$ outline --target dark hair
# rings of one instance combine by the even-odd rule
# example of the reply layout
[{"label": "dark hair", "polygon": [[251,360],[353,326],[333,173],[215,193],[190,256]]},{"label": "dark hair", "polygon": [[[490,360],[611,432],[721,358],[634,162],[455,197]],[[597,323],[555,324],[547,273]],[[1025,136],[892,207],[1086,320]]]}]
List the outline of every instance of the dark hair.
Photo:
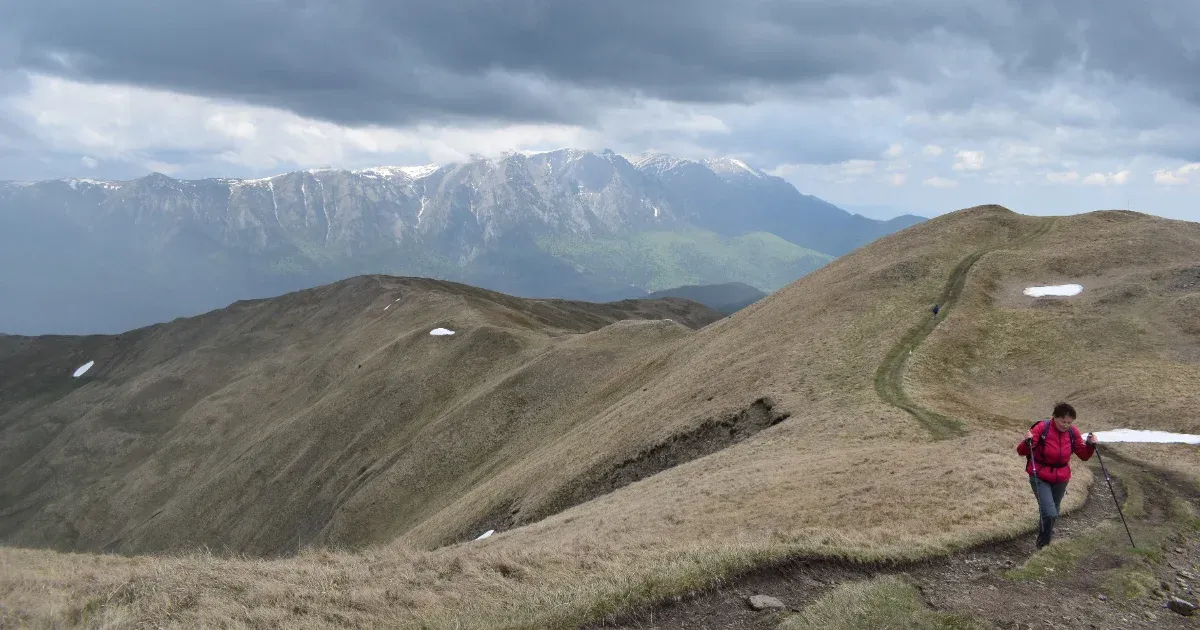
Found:
[{"label": "dark hair", "polygon": [[1070,417],[1072,420],[1077,418],[1075,409],[1069,404],[1064,402],[1061,402],[1056,404],[1053,410],[1053,417]]}]

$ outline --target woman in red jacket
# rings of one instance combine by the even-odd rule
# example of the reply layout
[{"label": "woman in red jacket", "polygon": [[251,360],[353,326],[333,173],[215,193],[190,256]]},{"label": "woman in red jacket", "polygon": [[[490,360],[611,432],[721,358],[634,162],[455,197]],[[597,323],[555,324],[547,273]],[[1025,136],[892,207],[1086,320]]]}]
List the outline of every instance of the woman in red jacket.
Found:
[{"label": "woman in red jacket", "polygon": [[[1085,441],[1073,423],[1076,418],[1076,410],[1068,403],[1059,403],[1054,407],[1051,419],[1039,422],[1032,427],[1017,447],[1018,454],[1029,458],[1026,471],[1038,502],[1041,519],[1036,547],[1040,549],[1050,543],[1054,524],[1059,515],[1059,506],[1071,475],[1069,461],[1073,453],[1086,462],[1095,452],[1095,436],[1090,433]],[[1029,444],[1033,444],[1032,453]]]}]

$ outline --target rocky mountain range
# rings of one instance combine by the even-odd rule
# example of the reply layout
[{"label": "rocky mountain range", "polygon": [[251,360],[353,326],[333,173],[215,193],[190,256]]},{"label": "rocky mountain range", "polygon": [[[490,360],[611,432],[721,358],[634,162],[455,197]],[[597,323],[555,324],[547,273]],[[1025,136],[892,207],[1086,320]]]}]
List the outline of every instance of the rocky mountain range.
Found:
[{"label": "rocky mountain range", "polygon": [[679,285],[739,282],[770,292],[860,245],[923,220],[910,215],[883,222],[852,215],[736,159],[686,160],[660,154],[632,156],[567,149],[537,154],[510,153],[498,159],[477,159],[457,164],[298,171],[267,178],[180,180],[158,173],[122,182],[81,179],[0,183],[0,292],[8,305],[0,314],[0,332],[28,334],[115,332],[219,308],[239,299],[276,295],[365,273],[431,277],[463,282],[516,295],[603,301],[635,297]]}]

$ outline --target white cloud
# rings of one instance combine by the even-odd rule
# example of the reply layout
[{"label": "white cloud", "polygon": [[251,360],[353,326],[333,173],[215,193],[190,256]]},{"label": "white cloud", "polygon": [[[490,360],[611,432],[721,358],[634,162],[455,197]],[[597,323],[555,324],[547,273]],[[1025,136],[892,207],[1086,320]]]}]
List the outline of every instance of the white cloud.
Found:
[{"label": "white cloud", "polygon": [[903,144],[897,143],[892,143],[889,147],[884,154],[886,157],[894,159],[899,157],[904,154],[904,148]]},{"label": "white cloud", "polygon": [[[120,159],[168,174],[185,171],[191,164],[167,164],[153,157],[164,152],[189,154],[198,160],[211,159],[256,170],[325,167],[353,167],[383,164],[463,161],[473,154],[495,156],[507,150],[540,150],[566,147],[599,148],[598,134],[576,126],[549,124],[518,124],[477,127],[439,127],[427,125],[402,129],[376,126],[350,127],[303,117],[280,109],[247,105],[139,87],[81,83],[40,75],[30,75],[30,90],[12,99],[9,106],[26,120],[28,130],[57,151],[86,152],[93,160]],[[714,118],[665,107],[647,107],[646,116],[671,118],[675,127],[720,132],[724,124]],[[219,176],[227,173],[206,173],[202,176]]]},{"label": "white cloud", "polygon": [[1172,170],[1162,169],[1154,171],[1154,183],[1161,185],[1182,185],[1190,183],[1189,174],[1200,172],[1200,163],[1189,163],[1177,169]]},{"label": "white cloud", "polygon": [[904,173],[894,173],[889,179],[889,183],[893,186],[899,187],[905,185],[907,181],[907,175]]},{"label": "white cloud", "polygon": [[938,157],[944,152],[943,148],[937,145],[933,144],[927,144],[923,149],[924,155],[931,157]]},{"label": "white cloud", "polygon": [[1045,150],[1039,146],[1016,142],[1004,143],[999,158],[1001,162],[1008,162],[1025,165],[1036,166],[1043,165],[1049,161]]},{"label": "white cloud", "polygon": [[873,173],[876,167],[876,162],[872,160],[851,160],[841,163],[841,169],[843,174],[848,177],[856,177]]},{"label": "white cloud", "polygon": [[250,112],[220,112],[210,116],[205,122],[205,128],[228,138],[245,140],[254,139],[257,129],[252,121]]},{"label": "white cloud", "polygon": [[971,171],[977,171],[982,169],[985,156],[983,151],[975,151],[961,150],[956,153],[956,161],[953,166],[953,170],[958,171],[970,170]]},{"label": "white cloud", "polygon": [[1083,185],[1096,186],[1121,185],[1127,183],[1131,175],[1130,170],[1124,170],[1107,174],[1098,172],[1092,173],[1082,179]]},{"label": "white cloud", "polygon": [[171,175],[178,172],[181,169],[179,165],[153,160],[148,160],[143,165],[152,172],[158,172],[167,175]]},{"label": "white cloud", "polygon": [[936,188],[952,188],[958,186],[958,181],[937,176],[927,178],[923,182],[924,185]]},{"label": "white cloud", "polygon": [[81,159],[82,164],[89,169],[93,169],[97,167],[99,163],[96,159],[90,156],[83,156]]},{"label": "white cloud", "polygon": [[1069,183],[1077,181],[1079,178],[1079,173],[1072,171],[1067,171],[1065,172],[1051,172],[1046,174],[1047,179],[1051,182],[1056,183]]}]

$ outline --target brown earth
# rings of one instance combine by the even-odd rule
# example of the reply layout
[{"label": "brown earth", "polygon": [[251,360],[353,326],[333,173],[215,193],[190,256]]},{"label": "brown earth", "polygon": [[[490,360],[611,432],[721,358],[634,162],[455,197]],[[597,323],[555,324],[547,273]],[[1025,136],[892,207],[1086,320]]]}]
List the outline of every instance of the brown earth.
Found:
[{"label": "brown earth", "polygon": [[[1168,472],[1143,468],[1111,453],[1106,463],[1111,473],[1128,474],[1143,486],[1137,499],[1146,505],[1128,516],[1141,556],[1124,543],[1126,535],[1113,496],[1130,512],[1130,498],[1120,477],[1114,477],[1113,492],[1103,483],[1092,484],[1083,507],[1063,516],[1056,525],[1055,541],[1047,551],[1034,551],[1032,535],[985,544],[946,556],[922,561],[894,563],[855,563],[797,558],[758,567],[719,584],[584,626],[589,630],[740,630],[788,628],[789,611],[801,611],[841,584],[872,581],[882,576],[898,575],[918,589],[923,604],[933,610],[966,618],[989,628],[1010,629],[1115,628],[1195,628],[1198,622],[1163,608],[1168,595],[1196,603],[1200,580],[1200,533],[1193,508],[1200,508],[1200,494],[1188,479]],[[751,596],[766,594],[778,599],[788,607],[785,611],[757,611],[747,604]],[[1147,586],[1129,596],[1112,577],[1140,576]],[[1082,550],[1068,565],[1053,556],[1065,544]],[[1012,575],[1033,567],[1034,577]],[[1100,477],[1098,460],[1094,457],[1091,466]],[[1172,505],[1171,498],[1180,499],[1181,505]],[[1037,510],[1031,495],[1029,509]]]},{"label": "brown earth", "polygon": [[[206,316],[171,334],[196,339],[184,357],[176,341],[143,345],[141,370],[122,371],[102,339],[45,340],[39,359],[65,375],[90,357],[98,361],[89,385],[62,385],[35,374],[4,394],[4,445],[25,439],[21,464],[3,473],[5,539],[11,544],[95,548],[178,551],[181,555],[58,554],[39,549],[0,549],[0,603],[34,625],[129,626],[571,628],[723,582],[756,567],[791,559],[871,566],[941,557],[1030,533],[1036,521],[1015,441],[1060,398],[1075,403],[1083,431],[1122,427],[1200,432],[1199,330],[1191,323],[1198,290],[1188,282],[1200,251],[1200,225],[1116,211],[1052,218],[1028,217],[988,205],[934,218],[849,254],[745,309],[696,331],[658,320],[570,327],[557,319],[450,292],[411,292],[385,313],[391,299],[344,285],[341,293],[310,294],[306,303]],[[705,432],[766,399],[784,420],[732,441],[697,440],[696,459],[676,458],[663,447]],[[953,307],[889,373],[906,407],[880,395],[875,378],[901,341],[924,326],[962,261],[973,258]],[[1019,295],[1024,286],[1080,280],[1086,291],[1073,299],[1035,300]],[[1091,467],[1078,465],[1064,507],[1077,510],[1094,479]],[[482,525],[515,513],[535,520],[474,543]],[[198,544],[260,554],[301,554],[272,561],[188,552]],[[1063,552],[1036,554],[1015,571],[1027,576]],[[1200,466],[1174,461],[1163,464],[1194,481]],[[454,337],[430,338],[434,325],[460,331]],[[934,434],[938,418],[951,419],[957,430]],[[1146,461],[1148,449],[1122,449],[1132,461]],[[1093,529],[1106,541],[1113,529],[1102,523]]]}]

